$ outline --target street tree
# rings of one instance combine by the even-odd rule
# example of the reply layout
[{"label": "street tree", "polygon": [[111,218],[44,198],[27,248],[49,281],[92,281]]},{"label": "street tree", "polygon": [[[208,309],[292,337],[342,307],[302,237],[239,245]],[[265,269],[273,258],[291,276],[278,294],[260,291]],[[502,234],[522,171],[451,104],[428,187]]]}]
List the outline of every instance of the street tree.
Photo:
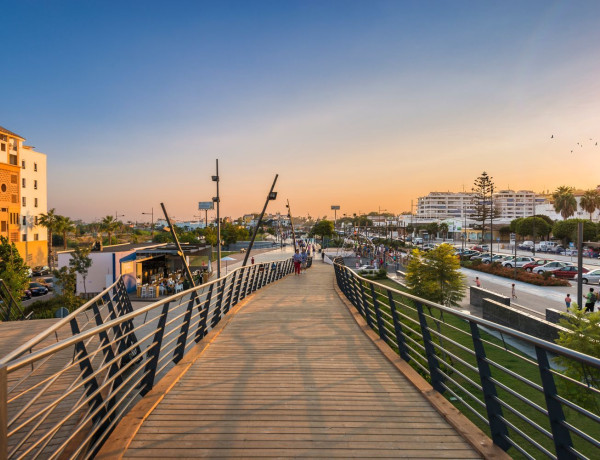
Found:
[{"label": "street tree", "polygon": [[63,238],[64,250],[67,251],[67,234],[76,230],[75,224],[69,217],[61,216],[57,216],[56,231],[61,233]]},{"label": "street tree", "polygon": [[448,235],[449,227],[448,223],[444,222],[443,222],[439,224],[439,230],[442,234],[444,239],[447,239]]},{"label": "street tree", "polygon": [[86,279],[88,275],[90,268],[93,262],[89,256],[90,252],[90,248],[86,248],[79,246],[73,252],[69,261],[69,266],[77,273],[81,275],[83,279],[84,293],[87,294],[86,285]]},{"label": "street tree", "polygon": [[63,306],[72,312],[82,304],[82,299],[76,296],[76,271],[71,267],[62,266],[59,270],[53,270],[53,275],[56,279],[55,283],[59,289],[57,289],[57,295],[59,290],[60,291],[59,295]]},{"label": "street tree", "polygon": [[108,245],[112,245],[112,234],[119,228],[120,224],[112,215],[107,215],[102,219],[100,227],[102,231],[106,232],[108,237]]},{"label": "street tree", "polygon": [[577,203],[574,194],[574,188],[567,186],[559,186],[553,194],[552,197],[554,201],[554,208],[557,213],[560,213],[564,220],[574,215],[577,208]]},{"label": "street tree", "polygon": [[321,220],[314,225],[310,231],[310,236],[316,236],[314,235],[321,236],[322,241],[326,237],[331,237],[334,232],[334,222],[327,220]]},{"label": "street tree", "polygon": [[51,208],[47,213],[41,213],[38,220],[38,224],[46,228],[48,233],[48,265],[53,268],[53,262],[54,258],[52,254],[52,236],[57,228],[58,220],[60,216],[55,213],[55,208]]},{"label": "street tree", "polygon": [[439,224],[436,222],[432,222],[428,224],[427,224],[426,228],[430,239],[431,239],[436,236],[439,231]]},{"label": "street tree", "polygon": [[522,237],[529,236],[534,236],[534,230],[536,235],[546,235],[551,232],[552,228],[545,220],[537,216],[535,217],[520,218],[518,223],[516,226],[516,233]]},{"label": "street tree", "polygon": [[0,237],[0,279],[4,280],[5,284],[15,300],[19,303],[23,292],[27,288],[29,281],[26,264],[21,257],[14,243],[10,243],[6,237]]},{"label": "street tree", "polygon": [[584,192],[584,193],[580,200],[579,207],[590,214],[590,220],[592,220],[592,215],[596,209],[600,209],[600,194],[596,189],[592,189]]},{"label": "street tree", "polygon": [[466,291],[465,277],[460,271],[460,263],[454,252],[454,248],[448,244],[442,244],[428,252],[422,252],[417,249],[413,250],[412,257],[407,265],[406,282],[412,294],[446,306],[458,306],[460,301],[464,298]]},{"label": "street tree", "polygon": [[596,224],[586,219],[569,219],[561,221],[556,221],[552,228],[552,234],[557,238],[561,239],[565,243],[577,241],[577,229],[579,221],[583,223],[583,237],[584,241],[594,241],[597,239],[598,227]]},{"label": "street tree", "polygon": [[493,205],[493,199],[494,185],[493,178],[491,177],[484,171],[480,176],[475,179],[472,191],[475,195],[475,204],[473,213],[471,217],[474,221],[479,223],[477,225],[482,232],[482,242],[485,235],[486,223],[500,216],[499,210]]}]

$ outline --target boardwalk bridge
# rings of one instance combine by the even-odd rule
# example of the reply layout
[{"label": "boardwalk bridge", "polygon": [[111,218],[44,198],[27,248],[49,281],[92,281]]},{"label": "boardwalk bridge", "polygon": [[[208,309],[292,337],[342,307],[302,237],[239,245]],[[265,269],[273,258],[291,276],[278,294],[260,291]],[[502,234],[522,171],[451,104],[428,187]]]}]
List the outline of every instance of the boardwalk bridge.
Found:
[{"label": "boardwalk bridge", "polygon": [[[135,309],[120,280],[73,313],[55,323],[0,360],[0,458],[198,458],[202,457],[429,458],[598,458],[600,434],[598,360],[408,294],[401,289],[362,278],[337,259],[331,264],[315,262],[303,275],[295,276],[290,259],[238,268],[222,278]],[[582,370],[578,377],[567,372],[567,360]]]}]

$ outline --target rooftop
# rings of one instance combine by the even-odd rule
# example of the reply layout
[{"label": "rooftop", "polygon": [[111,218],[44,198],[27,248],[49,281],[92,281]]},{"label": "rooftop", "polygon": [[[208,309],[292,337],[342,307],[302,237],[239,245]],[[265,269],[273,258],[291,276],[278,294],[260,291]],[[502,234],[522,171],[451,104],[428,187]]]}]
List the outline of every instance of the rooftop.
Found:
[{"label": "rooftop", "polygon": [[23,137],[1,126],[0,127],[0,133],[3,133],[8,135],[14,137],[18,138],[22,140],[26,140]]}]

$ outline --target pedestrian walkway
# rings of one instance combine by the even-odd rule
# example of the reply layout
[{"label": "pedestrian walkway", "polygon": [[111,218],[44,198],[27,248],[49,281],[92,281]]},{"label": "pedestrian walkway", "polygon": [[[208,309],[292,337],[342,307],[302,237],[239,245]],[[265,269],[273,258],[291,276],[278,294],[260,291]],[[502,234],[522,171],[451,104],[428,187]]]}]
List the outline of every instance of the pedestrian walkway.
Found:
[{"label": "pedestrian walkway", "polygon": [[[312,268],[300,276],[290,276],[258,292],[239,310],[182,377],[147,416],[133,439],[119,443],[119,425],[100,454],[100,458],[110,458],[122,455],[127,458],[308,457],[335,458],[380,457],[433,458],[479,458],[479,456],[364,334],[334,289],[334,273],[330,266],[316,261]],[[127,417],[120,424],[132,423]]]}]

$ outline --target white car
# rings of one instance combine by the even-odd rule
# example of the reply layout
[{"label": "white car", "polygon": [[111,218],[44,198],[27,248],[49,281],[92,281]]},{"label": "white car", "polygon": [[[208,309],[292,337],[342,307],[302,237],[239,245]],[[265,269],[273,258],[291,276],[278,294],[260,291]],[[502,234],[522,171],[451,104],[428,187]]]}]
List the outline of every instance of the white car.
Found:
[{"label": "white car", "polygon": [[[582,282],[585,284],[599,284],[600,282],[600,269],[594,269],[582,275]],[[577,275],[574,279],[576,282],[578,279],[579,275]]]},{"label": "white car", "polygon": [[518,257],[517,256],[516,261],[514,257],[510,259],[503,262],[502,261],[502,266],[509,268],[512,268],[516,266],[518,268],[522,268],[523,266],[532,262],[534,262],[535,259],[532,257]]},{"label": "white car", "polygon": [[549,271],[556,270],[563,267],[574,265],[571,263],[565,262],[553,261],[539,267],[536,267],[533,271],[538,274],[542,274],[544,272]]}]

